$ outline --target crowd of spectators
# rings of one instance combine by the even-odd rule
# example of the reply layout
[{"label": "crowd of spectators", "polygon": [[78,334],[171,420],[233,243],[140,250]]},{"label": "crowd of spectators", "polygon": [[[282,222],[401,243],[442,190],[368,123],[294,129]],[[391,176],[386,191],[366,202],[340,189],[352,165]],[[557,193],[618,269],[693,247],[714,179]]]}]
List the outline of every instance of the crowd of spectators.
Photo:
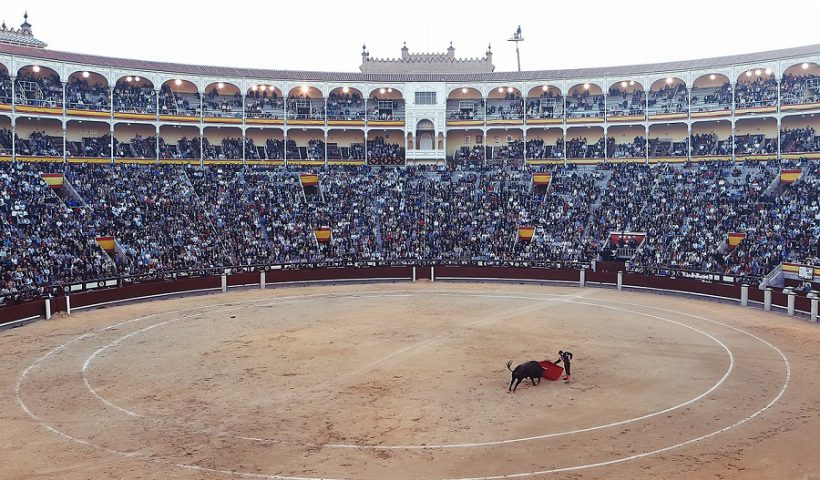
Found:
[{"label": "crowd of spectators", "polygon": [[527,140],[526,145],[526,159],[562,159],[564,156],[564,151],[563,138],[558,138],[553,146],[549,144],[542,139],[535,139]]},{"label": "crowd of spectators", "polygon": [[692,156],[725,155],[731,155],[731,137],[725,139],[721,139],[713,132],[701,134],[697,133],[690,136],[690,143],[692,147]]},{"label": "crowd of spectators", "polygon": [[[781,261],[815,262],[820,228],[820,175],[817,162],[804,161],[790,166],[803,169],[803,176],[792,185],[779,185],[780,162],[709,162],[677,164],[610,163],[593,166],[528,166],[463,161],[440,166],[416,166],[399,169],[372,168],[368,166],[323,168],[226,165],[221,166],[113,164],[0,163],[0,218],[3,222],[0,255],[5,293],[110,275],[153,275],[176,270],[297,261],[426,259],[509,260],[573,263],[593,261],[613,246],[607,244],[611,232],[644,232],[647,240],[634,246],[635,253],[628,266],[631,270],[686,269],[752,276],[763,276]],[[40,177],[40,173],[61,172],[77,196],[68,208]],[[115,236],[118,253],[106,256],[93,240],[98,236]],[[533,171],[550,171],[553,180],[547,189],[532,186]],[[320,186],[307,188],[300,183],[299,173],[319,173]],[[744,232],[748,237],[732,250],[725,241],[729,232]],[[314,229],[328,226],[333,236],[327,244],[315,241]],[[176,152],[191,150],[200,140],[182,138],[175,147]],[[532,241],[518,239],[519,226],[536,227]],[[219,149],[240,149],[240,140],[226,138]],[[367,145],[373,147],[391,145],[378,138]],[[479,158],[482,146],[464,151]]]},{"label": "crowd of spectators", "polygon": [[615,139],[611,137],[609,139],[608,152],[608,158],[616,160],[620,159],[643,158],[646,156],[646,139],[642,136],[636,136],[631,143],[616,143]]},{"label": "crowd of spectators", "polygon": [[157,94],[153,87],[149,86],[139,86],[133,85],[126,80],[120,80],[116,85],[113,92],[113,103],[115,112],[146,114],[155,114],[157,110]]},{"label": "crowd of spectators", "polygon": [[605,113],[605,96],[601,94],[596,95],[590,94],[588,90],[579,91],[577,88],[572,94],[566,97],[566,102],[567,118],[597,117],[603,117]]},{"label": "crowd of spectators", "polygon": [[808,126],[804,128],[786,129],[781,130],[780,139],[782,153],[803,152],[816,152],[820,151],[820,136],[816,136],[816,130],[812,127]]},{"label": "crowd of spectators", "polygon": [[703,111],[726,110],[730,109],[732,105],[732,86],[728,81],[720,86],[712,88],[693,88],[691,101],[693,111]]},{"label": "crowd of spectators", "polygon": [[331,93],[327,99],[327,116],[328,120],[363,120],[365,115],[364,101],[358,94],[352,93],[342,93],[344,94]]},{"label": "crowd of spectators", "polygon": [[662,114],[687,113],[688,109],[688,92],[685,84],[681,83],[666,84],[663,88],[649,91],[648,105],[650,113],[655,115]]},{"label": "crowd of spectators", "polygon": [[12,102],[12,85],[11,80],[7,72],[4,67],[0,66],[0,103],[11,104]]},{"label": "crowd of spectators", "polygon": [[774,75],[769,75],[768,78],[758,77],[753,80],[738,82],[735,88],[735,108],[744,108],[776,105],[777,99],[777,82]]},{"label": "crowd of spectators", "polygon": [[384,137],[376,136],[374,139],[367,142],[367,163],[370,165],[403,165],[405,162],[405,149],[401,144],[387,142]]},{"label": "crowd of spectators", "polygon": [[76,78],[66,84],[65,89],[66,103],[66,107],[73,109],[104,111],[110,110],[110,93],[109,86],[95,83],[92,86],[87,79],[81,78]]},{"label": "crowd of spectators", "polygon": [[33,73],[24,73],[17,76],[16,81],[17,102],[18,104],[42,107],[59,108],[63,107],[63,89],[62,84],[57,74],[45,75],[37,75]]},{"label": "crowd of spectators", "polygon": [[820,102],[820,76],[811,74],[801,75],[785,74],[782,79],[781,84],[781,101],[783,105],[814,103]]},{"label": "crowd of spectators", "polygon": [[203,100],[204,115],[208,117],[242,117],[242,111],[243,107],[242,98],[238,91],[233,95],[221,95],[218,88],[213,88],[204,95]]},{"label": "crowd of spectators", "polygon": [[646,93],[642,90],[635,90],[632,92],[628,92],[616,85],[611,87],[608,93],[607,100],[607,117],[630,116],[641,116],[645,114],[646,100]]}]

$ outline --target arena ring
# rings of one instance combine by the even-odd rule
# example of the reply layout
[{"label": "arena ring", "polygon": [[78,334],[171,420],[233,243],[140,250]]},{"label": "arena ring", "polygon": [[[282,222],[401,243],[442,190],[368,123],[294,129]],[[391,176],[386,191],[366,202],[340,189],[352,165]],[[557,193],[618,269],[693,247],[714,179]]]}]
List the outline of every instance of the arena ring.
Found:
[{"label": "arena ring", "polygon": [[[814,325],[766,312],[711,301],[609,289],[517,284],[439,282],[429,281],[248,289],[212,296],[189,296],[89,310],[5,332],[4,433],[27,449],[9,461],[13,472],[59,472],[60,478],[137,478],[398,479],[437,479],[701,477],[757,478],[812,471],[811,439],[816,435],[815,380],[808,366],[816,356],[818,335]],[[509,395],[506,362],[554,357],[560,347],[576,352],[572,383],[523,384]],[[35,460],[48,455],[48,465]]]}]

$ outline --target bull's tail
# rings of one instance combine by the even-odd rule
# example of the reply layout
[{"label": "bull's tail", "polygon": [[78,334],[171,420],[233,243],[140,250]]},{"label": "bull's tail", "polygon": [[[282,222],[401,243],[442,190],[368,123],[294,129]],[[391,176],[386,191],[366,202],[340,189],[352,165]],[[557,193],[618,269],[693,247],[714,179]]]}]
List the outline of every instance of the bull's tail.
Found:
[{"label": "bull's tail", "polygon": [[512,362],[511,360],[507,362],[506,367],[512,372],[511,366]]}]

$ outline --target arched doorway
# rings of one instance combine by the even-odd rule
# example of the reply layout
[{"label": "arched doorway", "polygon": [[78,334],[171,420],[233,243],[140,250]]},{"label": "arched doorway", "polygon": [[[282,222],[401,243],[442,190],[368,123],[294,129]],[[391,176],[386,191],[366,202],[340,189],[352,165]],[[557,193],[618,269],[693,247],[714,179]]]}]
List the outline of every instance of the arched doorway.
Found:
[{"label": "arched doorway", "polygon": [[425,119],[418,122],[417,127],[418,149],[421,150],[430,150],[434,149],[434,135],[435,135],[433,122]]}]

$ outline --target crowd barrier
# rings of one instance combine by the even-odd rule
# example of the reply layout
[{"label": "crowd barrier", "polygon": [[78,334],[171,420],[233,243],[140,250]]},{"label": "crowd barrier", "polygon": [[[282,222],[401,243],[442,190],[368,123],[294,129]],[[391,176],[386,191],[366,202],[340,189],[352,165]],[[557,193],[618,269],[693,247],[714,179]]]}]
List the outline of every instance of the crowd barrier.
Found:
[{"label": "crowd barrier", "polygon": [[698,296],[727,301],[734,301],[744,306],[756,304],[767,310],[782,309],[790,315],[803,314],[817,322],[818,299],[745,285],[701,280],[676,276],[665,276],[615,271],[595,271],[584,268],[564,268],[531,266],[442,264],[431,262],[404,265],[314,266],[307,268],[293,268],[261,267],[211,270],[167,278],[135,281],[124,279],[99,283],[100,287],[75,291],[70,288],[55,291],[56,295],[0,306],[0,326],[14,326],[58,313],[132,300],[157,298],[168,295],[223,290],[239,287],[260,287],[293,284],[381,281],[497,281],[543,283],[553,282],[578,286],[602,285],[622,289],[635,289]]}]

